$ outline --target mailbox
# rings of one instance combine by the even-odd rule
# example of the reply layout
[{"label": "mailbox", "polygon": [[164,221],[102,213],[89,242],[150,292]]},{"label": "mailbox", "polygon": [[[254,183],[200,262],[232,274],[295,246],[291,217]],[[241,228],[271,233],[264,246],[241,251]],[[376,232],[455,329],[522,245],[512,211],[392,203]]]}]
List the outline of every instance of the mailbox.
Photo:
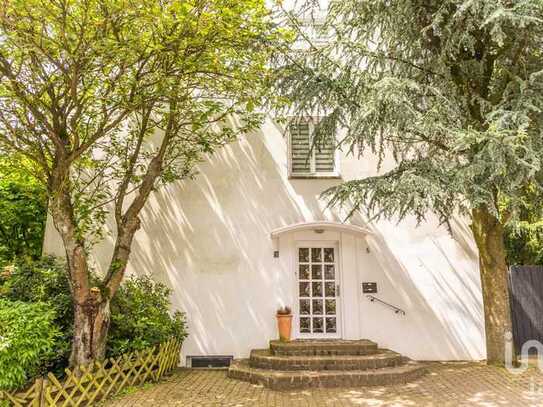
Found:
[{"label": "mailbox", "polygon": [[363,293],[368,293],[370,294],[377,293],[377,283],[375,282],[364,282],[363,281],[362,286]]}]

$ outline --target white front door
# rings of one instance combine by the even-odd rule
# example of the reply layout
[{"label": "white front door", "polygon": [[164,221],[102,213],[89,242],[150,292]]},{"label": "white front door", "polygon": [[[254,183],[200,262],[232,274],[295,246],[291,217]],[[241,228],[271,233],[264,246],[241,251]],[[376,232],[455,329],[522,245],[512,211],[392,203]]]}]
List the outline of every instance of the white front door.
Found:
[{"label": "white front door", "polygon": [[299,336],[312,338],[325,337],[331,337],[336,338],[341,337],[341,332],[339,294],[338,245],[334,242],[299,242],[296,251],[296,270],[298,299],[296,325]]}]

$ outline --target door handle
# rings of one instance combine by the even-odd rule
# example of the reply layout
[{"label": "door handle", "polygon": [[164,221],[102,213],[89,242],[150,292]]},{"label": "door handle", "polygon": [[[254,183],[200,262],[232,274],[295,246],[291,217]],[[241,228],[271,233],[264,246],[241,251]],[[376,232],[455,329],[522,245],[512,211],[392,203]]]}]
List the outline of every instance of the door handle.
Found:
[{"label": "door handle", "polygon": [[339,297],[340,295],[340,286],[338,283],[336,286],[336,296]]}]

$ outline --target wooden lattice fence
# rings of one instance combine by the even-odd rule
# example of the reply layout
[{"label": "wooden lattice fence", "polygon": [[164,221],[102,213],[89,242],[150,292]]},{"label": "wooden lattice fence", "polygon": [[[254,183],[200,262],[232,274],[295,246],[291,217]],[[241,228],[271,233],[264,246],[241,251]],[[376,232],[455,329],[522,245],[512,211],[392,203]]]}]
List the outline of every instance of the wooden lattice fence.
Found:
[{"label": "wooden lattice fence", "polygon": [[181,346],[181,341],[174,339],[142,351],[138,351],[85,366],[80,366],[75,370],[65,369],[66,376],[61,382],[54,374],[48,373],[47,377],[37,379],[33,385],[25,392],[0,392],[0,400],[7,400],[12,406],[31,406],[35,407],[54,406],[62,407],[67,406],[87,406],[117,394],[127,387],[139,385],[149,381],[157,381],[166,373],[170,371],[178,365]]}]

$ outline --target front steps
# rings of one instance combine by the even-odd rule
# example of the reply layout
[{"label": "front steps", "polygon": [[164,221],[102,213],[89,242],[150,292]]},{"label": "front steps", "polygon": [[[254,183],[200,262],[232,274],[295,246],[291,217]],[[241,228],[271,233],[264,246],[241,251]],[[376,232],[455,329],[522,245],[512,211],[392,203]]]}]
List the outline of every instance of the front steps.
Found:
[{"label": "front steps", "polygon": [[270,349],[275,355],[294,356],[307,356],[330,355],[366,355],[374,353],[378,351],[377,343],[364,339],[360,340],[343,340],[339,339],[335,340],[323,339],[321,340],[295,340],[288,342],[283,342],[276,340],[270,341]]},{"label": "front steps", "polygon": [[346,387],[387,385],[405,383],[417,379],[426,373],[425,367],[408,359],[393,351],[378,348],[376,343],[366,340],[349,341],[345,340],[297,340],[289,342],[270,341],[270,349],[255,350],[251,351],[250,358],[233,361],[228,372],[228,377],[266,386],[275,390],[287,390],[317,387]]}]

